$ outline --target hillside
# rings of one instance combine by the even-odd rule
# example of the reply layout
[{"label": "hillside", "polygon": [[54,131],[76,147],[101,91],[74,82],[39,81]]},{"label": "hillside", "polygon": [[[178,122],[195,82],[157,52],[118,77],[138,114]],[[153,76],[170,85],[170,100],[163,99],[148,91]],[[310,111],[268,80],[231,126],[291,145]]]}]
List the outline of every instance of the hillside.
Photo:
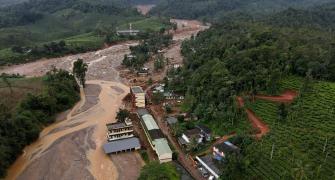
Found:
[{"label": "hillside", "polygon": [[[116,29],[128,28],[128,23],[135,23],[134,28],[139,28],[140,30],[153,31],[158,31],[162,27],[167,27],[169,23],[166,19],[156,18],[144,17],[139,14],[136,9],[129,4],[125,4],[118,0],[102,0],[98,1],[76,0],[36,0],[25,3],[18,4],[0,9],[0,65],[7,64],[18,63],[25,59],[34,59],[37,57],[32,57],[24,53],[20,53],[21,51],[25,52],[36,47],[43,47],[46,43],[49,47],[51,41],[61,42],[59,41],[64,40],[70,53],[82,52],[91,49],[101,48],[108,35],[109,37],[109,43],[123,39],[118,39],[115,34]],[[12,50],[13,47],[19,47],[19,51]],[[44,52],[43,57],[50,56]],[[53,51],[51,54],[55,54]],[[59,54],[65,54],[56,52]]]},{"label": "hillside", "polygon": [[286,10],[273,15],[265,20],[265,22],[275,26],[286,27],[293,27],[297,28],[302,27],[312,28],[325,29],[327,30],[335,28],[335,3],[327,3],[326,5],[318,6],[311,8],[303,10],[304,9],[296,9],[290,8]]},{"label": "hillside", "polygon": [[[285,119],[280,119],[278,115],[280,104],[263,100],[257,100],[251,104],[252,109],[265,123],[269,125],[270,131],[269,135],[265,137],[259,142],[254,150],[261,155],[257,158],[262,159],[246,170],[245,176],[252,176],[264,179],[271,179],[281,177],[283,180],[291,177],[301,177],[301,173],[309,179],[333,179],[335,176],[333,169],[335,168],[335,156],[331,153],[335,151],[335,135],[334,131],[335,125],[334,119],[335,115],[334,109],[335,105],[334,101],[335,83],[319,81],[315,81],[308,85],[310,86],[306,92],[300,91],[300,96],[294,103],[286,105],[288,113]],[[290,89],[301,90],[303,83],[303,79],[291,76],[282,80],[280,84],[282,89]],[[273,146],[274,148],[272,160],[270,156]]]},{"label": "hillside", "polygon": [[22,152],[22,149],[27,145],[35,141],[39,136],[40,131],[47,125],[54,122],[56,114],[65,110],[71,107],[80,99],[79,94],[79,88],[73,75],[71,75],[66,71],[54,69],[42,78],[14,78],[10,77],[0,80],[0,93],[1,97],[0,106],[0,135],[1,140],[0,149],[1,154],[0,159],[0,177],[4,177],[8,168]]},{"label": "hillside", "polygon": [[[236,132],[242,136],[259,133],[257,129],[252,130],[243,124],[247,121],[247,116],[240,109],[236,102],[237,96],[245,97],[246,101],[246,107],[254,111],[254,118],[259,117],[269,128],[268,134],[263,134],[260,141],[254,141],[243,149],[242,155],[237,162],[233,161],[222,169],[224,178],[241,179],[249,178],[254,179],[292,179],[305,176],[311,179],[332,179],[334,163],[333,158],[330,152],[334,151],[334,144],[329,141],[334,141],[333,104],[334,83],[328,81],[334,81],[334,55],[331,46],[334,40],[327,32],[302,28],[298,29],[280,28],[256,23],[240,23],[217,25],[202,33],[192,40],[183,43],[184,67],[182,71],[174,73],[168,87],[177,90],[186,94],[183,110],[197,116],[201,122],[211,127],[217,132],[223,132],[229,134]],[[258,94],[279,94],[285,90],[297,90],[300,96],[291,106],[287,105],[283,111],[281,105],[262,100],[252,101],[252,96]],[[279,119],[280,115],[285,114],[286,110],[288,114],[285,118]],[[275,149],[271,160],[271,149],[274,144]],[[316,83],[309,83],[313,77]],[[301,175],[301,171],[307,172]],[[247,101],[250,96],[251,102]]]},{"label": "hillside", "polygon": [[233,1],[229,0],[183,0],[184,1],[176,0],[161,0],[157,5],[152,11],[151,14],[156,14],[178,18],[183,18],[192,19],[199,18],[204,19],[208,21],[212,21],[216,19],[228,18],[233,18],[241,13],[245,15],[246,14],[254,16],[269,14],[283,10],[289,7],[303,8],[321,4],[331,2],[331,0],[297,0],[293,1],[289,0],[273,0],[269,1],[259,0],[237,0]]},{"label": "hillside", "polygon": [[28,0],[0,0],[0,7],[3,7],[12,5],[17,4]]}]

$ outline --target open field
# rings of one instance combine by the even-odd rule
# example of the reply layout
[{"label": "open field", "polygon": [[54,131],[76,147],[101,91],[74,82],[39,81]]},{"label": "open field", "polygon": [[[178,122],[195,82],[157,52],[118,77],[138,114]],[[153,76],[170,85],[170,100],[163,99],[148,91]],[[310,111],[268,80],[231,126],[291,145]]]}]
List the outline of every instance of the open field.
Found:
[{"label": "open field", "polygon": [[[265,179],[278,179],[278,177],[285,178],[302,171],[310,177],[317,179],[334,179],[335,175],[335,157],[333,153],[335,150],[335,109],[335,83],[325,82],[315,82],[312,87],[308,92],[297,98],[295,102],[288,106],[288,117],[284,120],[280,120],[278,115],[279,103],[263,100],[258,100],[250,104],[253,111],[269,126],[270,130],[269,135],[262,138],[257,149],[262,154],[261,161],[255,166],[248,170],[252,174]],[[301,78],[290,77],[282,81],[282,89],[298,89],[301,84]],[[269,158],[273,147],[273,159]],[[273,165],[268,166],[269,162]]]}]

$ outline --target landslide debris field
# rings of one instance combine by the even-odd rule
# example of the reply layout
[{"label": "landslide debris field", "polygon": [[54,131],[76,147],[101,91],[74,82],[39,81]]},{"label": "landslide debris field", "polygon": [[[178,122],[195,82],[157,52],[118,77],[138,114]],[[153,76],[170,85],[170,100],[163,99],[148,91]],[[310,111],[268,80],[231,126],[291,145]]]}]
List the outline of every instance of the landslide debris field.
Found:
[{"label": "landslide debris field", "polygon": [[[25,64],[3,67],[0,71],[0,73],[16,74],[17,73],[31,77],[39,77],[43,75],[54,67],[72,71],[72,63],[79,58],[83,59],[88,64],[87,81],[87,87],[81,91],[81,101],[72,109],[60,114],[55,123],[45,128],[36,142],[26,147],[23,153],[9,169],[7,179],[37,179],[37,177],[43,177],[51,180],[56,179],[121,179],[128,180],[137,179],[140,170],[144,163],[140,155],[136,152],[113,157],[106,156],[101,148],[106,141],[106,124],[115,121],[116,112],[123,105],[122,100],[129,92],[129,88],[127,85],[130,79],[124,79],[120,78],[121,63],[124,56],[130,53],[129,47],[137,45],[138,41],[130,41],[117,44],[98,51],[91,52],[50,59],[45,59]],[[196,21],[178,20],[171,20],[178,24],[178,30],[174,32],[174,42],[166,51],[165,56],[171,59],[172,62],[181,63],[182,59],[180,52],[181,41],[194,35],[207,27]],[[162,77],[166,71],[164,71],[157,76]],[[127,168],[127,173],[123,172]]]}]

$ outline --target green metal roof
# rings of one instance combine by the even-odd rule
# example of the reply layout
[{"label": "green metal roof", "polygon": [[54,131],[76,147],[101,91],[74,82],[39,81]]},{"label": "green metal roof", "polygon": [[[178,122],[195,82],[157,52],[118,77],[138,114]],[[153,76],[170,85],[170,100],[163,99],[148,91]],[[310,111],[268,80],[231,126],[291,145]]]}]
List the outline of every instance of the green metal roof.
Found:
[{"label": "green metal roof", "polygon": [[145,127],[146,126],[148,131],[152,130],[153,129],[159,129],[159,128],[154,119],[152,116],[153,115],[147,114],[146,114],[142,116],[143,122],[145,123]]},{"label": "green metal roof", "polygon": [[172,150],[170,148],[166,139],[164,138],[160,138],[162,139],[157,139],[153,141],[154,146],[155,144],[155,149],[158,156],[165,154],[172,154]]}]

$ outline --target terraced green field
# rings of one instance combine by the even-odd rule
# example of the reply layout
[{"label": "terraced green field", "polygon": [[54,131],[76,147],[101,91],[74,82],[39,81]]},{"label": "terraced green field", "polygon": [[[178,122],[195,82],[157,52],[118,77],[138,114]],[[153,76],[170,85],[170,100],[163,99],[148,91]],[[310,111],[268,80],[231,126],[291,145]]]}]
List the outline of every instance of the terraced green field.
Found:
[{"label": "terraced green field", "polygon": [[[258,144],[257,151],[262,152],[262,157],[257,165],[247,170],[250,174],[261,179],[291,179],[292,176],[298,179],[305,177],[311,179],[335,179],[335,87],[335,83],[323,82],[314,82],[311,89],[288,107],[289,112],[286,120],[279,120],[278,111],[279,104],[257,99],[255,103],[251,103],[251,107],[254,111],[263,121],[269,125],[270,129],[270,133],[261,140]],[[282,89],[294,89],[298,90],[301,86],[302,78],[290,77],[281,82]],[[273,146],[273,158],[270,159]]]}]

